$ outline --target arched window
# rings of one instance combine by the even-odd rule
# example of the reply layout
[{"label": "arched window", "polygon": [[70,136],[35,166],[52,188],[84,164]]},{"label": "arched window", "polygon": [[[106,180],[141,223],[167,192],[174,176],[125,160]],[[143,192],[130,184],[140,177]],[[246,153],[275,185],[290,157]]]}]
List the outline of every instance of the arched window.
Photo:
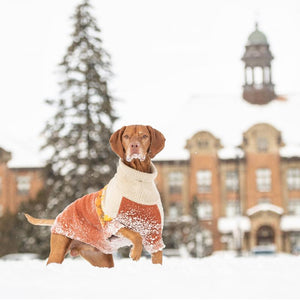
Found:
[{"label": "arched window", "polygon": [[257,88],[262,87],[263,81],[264,83],[263,78],[263,71],[261,67],[255,67],[254,70],[254,83],[256,87]]}]

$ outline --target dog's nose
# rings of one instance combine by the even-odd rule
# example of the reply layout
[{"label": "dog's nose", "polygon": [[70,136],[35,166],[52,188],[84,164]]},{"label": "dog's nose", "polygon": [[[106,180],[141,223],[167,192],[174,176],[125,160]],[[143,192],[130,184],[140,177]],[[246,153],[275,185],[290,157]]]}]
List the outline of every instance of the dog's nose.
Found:
[{"label": "dog's nose", "polygon": [[130,146],[132,149],[136,149],[140,147],[140,144],[137,142],[133,143],[132,142]]}]

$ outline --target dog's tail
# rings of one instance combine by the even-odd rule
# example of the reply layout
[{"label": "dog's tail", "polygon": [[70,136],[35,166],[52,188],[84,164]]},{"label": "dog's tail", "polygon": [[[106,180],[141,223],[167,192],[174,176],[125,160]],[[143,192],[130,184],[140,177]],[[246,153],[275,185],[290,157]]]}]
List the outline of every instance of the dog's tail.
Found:
[{"label": "dog's tail", "polygon": [[28,222],[34,225],[45,226],[51,226],[53,225],[55,220],[53,219],[38,219],[33,217],[28,214],[24,213],[25,216]]}]

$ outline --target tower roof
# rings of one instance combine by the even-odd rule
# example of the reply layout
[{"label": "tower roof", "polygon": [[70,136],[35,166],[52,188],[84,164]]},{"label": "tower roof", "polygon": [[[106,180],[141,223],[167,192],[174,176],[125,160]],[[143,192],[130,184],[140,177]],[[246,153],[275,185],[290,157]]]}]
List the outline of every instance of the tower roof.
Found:
[{"label": "tower roof", "polygon": [[256,21],[255,27],[255,31],[254,31],[249,35],[247,45],[268,45],[268,42],[265,34],[258,30],[258,24]]}]

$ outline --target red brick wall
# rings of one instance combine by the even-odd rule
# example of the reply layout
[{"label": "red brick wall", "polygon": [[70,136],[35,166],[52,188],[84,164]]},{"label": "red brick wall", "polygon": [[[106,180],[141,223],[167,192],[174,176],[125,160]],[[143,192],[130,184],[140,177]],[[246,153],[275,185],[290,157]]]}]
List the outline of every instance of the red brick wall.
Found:
[{"label": "red brick wall", "polygon": [[[281,182],[280,167],[280,158],[279,154],[273,153],[247,153],[246,158],[246,193],[247,197],[246,204],[246,209],[257,205],[260,198],[269,198],[272,204],[283,207],[282,186]],[[270,192],[261,192],[257,191],[256,180],[256,170],[259,168],[267,168],[271,170],[271,188]]]},{"label": "red brick wall", "polygon": [[[218,158],[216,154],[201,154],[191,154],[190,163],[190,184],[189,188],[190,194],[189,198],[192,202],[195,195],[200,200],[208,200],[211,202],[213,209],[213,216],[212,220],[208,221],[202,221],[202,226],[211,231],[213,235],[213,251],[220,250],[222,247],[220,241],[220,236],[217,227],[218,219],[221,213],[220,185],[219,171]],[[212,174],[211,192],[207,193],[198,193],[197,188],[197,175],[196,175],[199,170],[210,170]]]},{"label": "red brick wall", "polygon": [[[4,211],[8,210],[11,212],[16,212],[23,201],[27,201],[30,199],[34,199],[39,191],[44,187],[43,168],[15,168],[9,169],[5,163],[1,163],[0,166],[0,175],[2,183],[1,186],[0,203],[2,206]],[[17,176],[30,176],[30,190],[26,193],[19,193],[17,186]]]}]

